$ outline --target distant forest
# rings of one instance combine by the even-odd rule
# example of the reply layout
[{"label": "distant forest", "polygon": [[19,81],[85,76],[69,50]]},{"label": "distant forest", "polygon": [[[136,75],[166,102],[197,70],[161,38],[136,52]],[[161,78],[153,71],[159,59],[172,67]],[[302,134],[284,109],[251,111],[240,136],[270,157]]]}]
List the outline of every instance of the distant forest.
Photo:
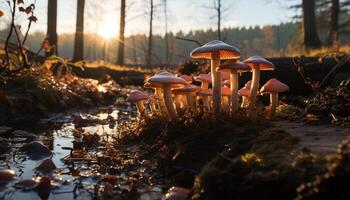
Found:
[{"label": "distant forest", "polygon": [[[302,49],[302,36],[301,23],[293,22],[278,25],[258,27],[260,26],[245,28],[223,28],[222,33],[223,41],[236,46],[241,50],[243,58],[253,55],[276,56],[283,56],[297,50]],[[201,43],[205,43],[216,38],[217,34],[216,30],[209,29],[207,30],[198,30],[187,33],[179,32],[175,33],[169,33],[169,44],[170,60],[172,64],[176,64],[188,60],[190,51],[199,45],[195,44],[197,43],[175,39],[178,37],[196,40]],[[104,39],[96,34],[92,34],[86,33],[84,39],[84,54],[85,60],[101,60],[105,59],[110,62],[115,63],[117,58],[118,43],[116,39],[111,39],[106,43],[102,42]],[[141,64],[145,63],[147,47],[148,36],[144,34],[140,34],[130,36],[125,38],[125,64]],[[73,54],[74,38],[74,33],[70,34],[63,34],[59,36],[58,45],[58,55],[64,57],[71,58]],[[165,47],[164,36],[158,35],[154,35],[154,49],[153,60],[154,64],[159,65],[165,63]],[[33,51],[36,51],[45,37],[45,33],[41,32],[37,32],[29,35],[27,47]],[[344,33],[340,35],[340,44],[350,44],[350,33]],[[320,39],[326,41],[327,32],[320,29]],[[5,35],[6,31],[0,31],[1,37]]]}]

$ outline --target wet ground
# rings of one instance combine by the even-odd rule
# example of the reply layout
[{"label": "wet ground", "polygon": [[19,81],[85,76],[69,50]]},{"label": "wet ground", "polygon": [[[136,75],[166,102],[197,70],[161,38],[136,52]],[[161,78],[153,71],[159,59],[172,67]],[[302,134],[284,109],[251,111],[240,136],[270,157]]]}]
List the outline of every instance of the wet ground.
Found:
[{"label": "wet ground", "polygon": [[321,125],[312,125],[301,122],[282,121],[278,121],[273,123],[277,127],[282,129],[294,136],[295,136],[301,139],[298,145],[298,149],[307,149],[313,152],[324,153],[335,153],[338,145],[343,140],[350,137],[350,128],[343,127],[337,126],[331,124]]},{"label": "wet ground", "polygon": [[[0,184],[0,199],[53,199],[89,199],[93,198],[106,199],[112,198],[131,199],[160,199],[168,185],[156,172],[157,162],[145,159],[142,153],[142,146],[124,146],[111,143],[117,137],[116,130],[121,121],[130,120],[133,116],[132,110],[128,107],[117,108],[109,107],[86,112],[67,113],[53,116],[47,119],[42,120],[38,126],[19,128],[0,126],[0,142],[9,144],[10,148],[8,152],[0,156],[0,169],[11,169],[16,173],[15,180]],[[53,154],[49,156],[57,168],[48,172],[39,168],[47,156],[40,156],[42,152],[37,152],[39,156],[34,158],[20,150],[24,145],[34,141],[38,141],[48,147]],[[48,176],[53,184],[48,193],[28,188],[18,188],[18,182],[31,179],[39,182],[43,176]],[[96,144],[97,139],[101,142]],[[82,148],[80,145],[87,145]]]}]

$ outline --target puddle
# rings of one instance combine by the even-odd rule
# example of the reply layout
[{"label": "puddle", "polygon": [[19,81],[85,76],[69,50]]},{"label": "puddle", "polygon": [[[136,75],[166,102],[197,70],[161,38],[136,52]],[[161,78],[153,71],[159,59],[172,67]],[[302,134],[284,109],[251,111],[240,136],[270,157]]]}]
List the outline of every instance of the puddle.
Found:
[{"label": "puddle", "polygon": [[[18,200],[39,199],[89,199],[93,198],[104,199],[117,196],[128,199],[132,194],[134,199],[160,199],[167,184],[156,172],[157,161],[152,161],[144,160],[139,146],[114,146],[110,144],[117,131],[118,125],[121,121],[134,117],[135,113],[128,107],[124,107],[116,109],[115,107],[107,107],[84,113],[80,112],[65,114],[59,114],[41,121],[41,125],[35,127],[31,127],[26,130],[15,130],[10,127],[0,127],[0,141],[4,141],[10,144],[11,148],[10,152],[3,154],[0,158],[0,169],[10,169],[15,171],[16,175],[16,179],[5,186],[0,187],[0,199],[14,199]],[[52,159],[57,168],[53,173],[47,174],[40,172],[36,169],[43,160],[32,160],[18,149],[30,141],[38,141],[45,145],[53,152]],[[50,193],[42,194],[35,190],[23,191],[25,190],[15,188],[15,183],[21,180],[34,179],[38,180],[44,176],[49,176],[53,185]],[[76,135],[86,133],[90,133],[90,135],[98,135],[103,144],[85,151],[78,150],[76,141],[82,138]],[[104,161],[111,155],[104,155],[106,151],[110,154],[113,148],[113,160],[114,164],[108,165],[110,161]],[[40,126],[45,127],[51,127],[38,130]],[[70,153],[73,148],[73,154]]]}]

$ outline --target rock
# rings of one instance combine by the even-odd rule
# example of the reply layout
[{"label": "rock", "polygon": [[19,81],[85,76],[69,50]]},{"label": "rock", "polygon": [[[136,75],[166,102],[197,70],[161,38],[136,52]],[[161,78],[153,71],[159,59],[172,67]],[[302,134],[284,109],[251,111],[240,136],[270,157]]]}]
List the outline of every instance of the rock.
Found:
[{"label": "rock", "polygon": [[163,199],[162,197],[162,200],[185,200],[187,197],[190,191],[191,190],[184,188],[180,187],[176,187],[175,185],[175,187],[171,187],[165,195]]},{"label": "rock", "polygon": [[38,183],[38,182],[32,179],[25,179],[27,180],[23,180],[16,183],[15,186],[16,188],[26,190],[31,190],[37,187]]},{"label": "rock", "polygon": [[26,144],[19,149],[24,152],[28,155],[30,159],[37,160],[39,160],[48,157],[52,155],[52,153],[47,147],[40,143],[36,141],[34,142],[33,142]]},{"label": "rock", "polygon": [[14,180],[15,180],[16,176],[14,171],[13,170],[5,169],[1,169],[0,172],[0,186],[2,186],[6,185],[10,182]]},{"label": "rock", "polygon": [[55,164],[52,160],[53,159],[46,159],[37,167],[37,171],[38,170],[43,173],[49,173],[56,169],[57,168]]}]

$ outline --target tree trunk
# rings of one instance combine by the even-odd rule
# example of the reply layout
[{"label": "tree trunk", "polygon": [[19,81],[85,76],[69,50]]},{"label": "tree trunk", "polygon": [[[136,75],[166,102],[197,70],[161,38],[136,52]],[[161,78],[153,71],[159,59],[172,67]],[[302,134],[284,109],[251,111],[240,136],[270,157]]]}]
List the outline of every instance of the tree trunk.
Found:
[{"label": "tree trunk", "polygon": [[218,0],[217,10],[218,14],[218,22],[217,26],[218,26],[217,32],[218,36],[218,40],[221,40],[221,0]]},{"label": "tree trunk", "polygon": [[85,0],[78,0],[77,9],[76,29],[75,36],[74,50],[73,61],[79,61],[84,59],[84,12]]},{"label": "tree trunk", "polygon": [[123,65],[124,63],[124,47],[125,39],[124,35],[125,29],[125,13],[126,5],[125,0],[121,0],[120,17],[119,37],[118,47],[117,64],[119,65]]},{"label": "tree trunk", "polygon": [[136,49],[135,36],[133,35],[131,36],[132,42],[132,48],[133,46],[132,51],[133,56],[134,64],[138,64],[138,61]]},{"label": "tree trunk", "polygon": [[169,61],[170,63],[169,59],[170,61],[169,54],[169,46],[168,29],[168,23],[167,6],[167,0],[164,0],[164,7],[165,23],[165,48],[166,60],[165,64],[168,65],[170,64]]},{"label": "tree trunk", "polygon": [[306,48],[318,48],[321,46],[321,42],[318,35],[317,30],[316,20],[315,13],[315,0],[302,0],[303,23],[304,35],[304,44]]},{"label": "tree trunk", "polygon": [[47,33],[48,41],[50,45],[54,46],[54,47],[50,52],[46,52],[46,58],[55,54],[57,55],[58,50],[57,41],[57,0],[48,0],[48,6],[47,25]]},{"label": "tree trunk", "polygon": [[149,32],[148,45],[147,54],[146,63],[146,67],[151,67],[152,63],[152,39],[153,35],[152,37],[153,25],[153,10],[154,6],[153,4],[153,0],[150,0],[150,15]]},{"label": "tree trunk", "polygon": [[331,13],[330,28],[328,37],[328,41],[327,42],[329,46],[337,46],[338,44],[339,34],[338,30],[339,26],[338,27],[339,11],[339,0],[332,0],[331,9]]}]

